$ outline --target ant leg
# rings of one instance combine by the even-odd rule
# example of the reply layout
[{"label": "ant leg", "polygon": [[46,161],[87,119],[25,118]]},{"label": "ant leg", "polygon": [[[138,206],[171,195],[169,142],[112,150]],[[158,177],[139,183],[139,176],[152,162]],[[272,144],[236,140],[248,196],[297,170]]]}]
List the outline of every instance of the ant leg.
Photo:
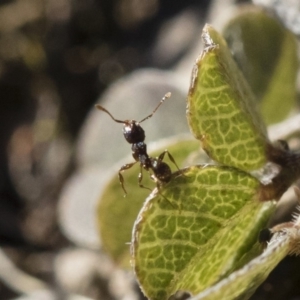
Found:
[{"label": "ant leg", "polygon": [[166,153],[167,153],[168,157],[174,165],[175,165],[182,176],[186,177],[186,176],[179,167],[175,161],[175,160],[172,155],[171,155],[167,149],[163,152],[163,153],[159,155],[158,160],[161,161],[163,160]]},{"label": "ant leg", "polygon": [[180,170],[176,162],[175,161],[175,160],[172,155],[171,155],[167,149],[164,151],[164,152],[159,155],[158,159],[159,161],[163,161],[165,155],[167,152],[168,157],[171,161],[177,168],[179,170],[180,172]]},{"label": "ant leg", "polygon": [[136,162],[131,163],[127,164],[126,164],[121,167],[118,173],[119,181],[124,192],[124,196],[128,195],[127,194],[127,192],[124,185],[124,179],[121,173],[122,172],[125,170],[126,170],[132,167]]},{"label": "ant leg", "polygon": [[155,176],[156,175],[152,175],[150,176],[155,182],[156,180],[156,185],[158,194],[164,198],[175,210],[177,208],[174,206],[170,200],[161,193],[160,188],[161,187]]},{"label": "ant leg", "polygon": [[140,165],[140,173],[138,175],[138,181],[139,187],[150,190],[151,192],[151,189],[147,187],[146,187],[141,183],[143,178],[143,167],[141,163]]},{"label": "ant leg", "polygon": [[124,198],[127,194],[127,192],[124,186],[124,179],[121,173],[119,171],[118,175],[119,181],[124,192]]},{"label": "ant leg", "polygon": [[170,200],[165,196],[161,193],[159,184],[157,182],[157,190],[158,194],[164,198],[173,208],[173,209],[177,209],[176,208]]},{"label": "ant leg", "polygon": [[[146,187],[145,186],[141,184],[141,182],[143,178],[143,167],[141,163],[140,168],[140,172],[138,176],[139,180],[138,182],[140,187],[143,188],[147,189],[151,191],[153,191],[150,188]],[[161,193],[160,192],[159,187],[160,189],[158,182],[157,185],[157,189],[159,194],[174,208],[175,208],[173,204]],[[150,176],[152,180],[152,177],[153,175]]]}]

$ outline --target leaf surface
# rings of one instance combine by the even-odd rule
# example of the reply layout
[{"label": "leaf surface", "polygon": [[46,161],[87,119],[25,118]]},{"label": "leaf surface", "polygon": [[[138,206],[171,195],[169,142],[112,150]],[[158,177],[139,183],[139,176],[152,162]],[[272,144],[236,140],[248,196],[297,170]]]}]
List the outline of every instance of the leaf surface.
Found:
[{"label": "leaf surface", "polygon": [[254,96],[250,88],[233,59],[225,41],[211,26],[206,25],[203,31],[203,36],[206,43],[205,49],[198,59],[194,67],[191,85],[187,101],[187,117],[191,130],[196,138],[202,142],[202,147],[212,159],[224,165],[235,167],[245,171],[251,171],[260,168],[267,162],[266,151],[267,138],[266,135],[266,130],[255,108],[256,104]]},{"label": "leaf surface", "polygon": [[269,245],[265,252],[251,261],[242,268],[233,273],[228,277],[203,292],[192,298],[189,300],[212,300],[221,299],[223,300],[248,299],[263,282],[280,261],[288,254],[290,250],[289,246],[290,238],[286,236],[280,236],[274,240]]},{"label": "leaf surface", "polygon": [[166,299],[178,290],[186,290],[194,294],[198,293],[212,285],[258,254],[260,250],[255,246],[259,230],[264,227],[275,206],[272,202],[264,203],[260,202],[256,199],[260,184],[255,178],[244,172],[233,168],[213,166],[196,166],[185,169],[184,174],[180,172],[175,173],[173,179],[156,193],[149,197],[139,215],[135,224],[132,243],[133,261],[137,277],[146,296],[153,300]]}]

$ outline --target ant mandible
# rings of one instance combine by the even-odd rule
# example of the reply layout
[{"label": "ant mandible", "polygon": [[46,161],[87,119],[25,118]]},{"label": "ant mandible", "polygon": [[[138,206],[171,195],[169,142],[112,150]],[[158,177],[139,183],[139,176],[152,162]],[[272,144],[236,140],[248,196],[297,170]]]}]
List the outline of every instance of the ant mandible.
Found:
[{"label": "ant mandible", "polygon": [[150,118],[151,118],[163,102],[171,96],[170,92],[163,97],[157,106],[152,113],[138,122],[135,120],[126,120],[122,121],[114,118],[110,112],[100,105],[96,105],[96,108],[108,114],[115,122],[124,124],[123,127],[123,134],[125,138],[128,143],[132,144],[132,155],[135,160],[135,162],[123,165],[120,169],[118,173],[119,181],[125,194],[124,197],[127,193],[124,184],[124,179],[121,173],[126,170],[132,167],[135,163],[140,162],[140,172],[138,176],[138,183],[140,187],[151,190],[150,188],[146,187],[142,184],[143,174],[142,172],[144,168],[148,172],[152,171],[154,173],[150,176],[156,183],[158,187],[163,183],[169,182],[171,178],[172,172],[168,164],[166,164],[163,160],[166,153],[170,160],[174,163],[179,171],[179,168],[171,154],[166,150],[162,153],[156,158],[150,157],[147,152],[147,146],[145,142],[145,133],[143,129],[140,125],[141,123]]}]

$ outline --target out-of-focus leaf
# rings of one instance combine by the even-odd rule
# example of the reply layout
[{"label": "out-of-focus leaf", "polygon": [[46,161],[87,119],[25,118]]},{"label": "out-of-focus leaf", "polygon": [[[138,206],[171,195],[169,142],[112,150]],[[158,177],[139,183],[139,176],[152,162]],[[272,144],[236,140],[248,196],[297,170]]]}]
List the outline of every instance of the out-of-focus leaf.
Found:
[{"label": "out-of-focus leaf", "polygon": [[166,299],[178,290],[186,290],[193,294],[199,293],[235,270],[258,254],[257,239],[258,233],[265,225],[274,208],[274,202],[263,203],[258,201],[257,194],[261,186],[258,180],[247,173],[230,167],[208,166],[196,166],[185,169],[184,174],[176,172],[173,176],[172,180],[157,192],[152,194],[147,200],[136,221],[132,239],[133,260],[137,277],[146,296],[153,300]]},{"label": "out-of-focus leaf", "polygon": [[[116,170],[103,193],[100,197],[97,212],[97,218],[98,226],[103,246],[115,261],[128,268],[130,261],[130,257],[129,246],[133,224],[144,201],[150,191],[146,189],[143,189],[138,186],[138,174],[140,170],[138,163],[135,166],[123,173],[126,188],[128,195],[124,198],[124,194],[118,179],[118,170]],[[187,140],[171,139],[169,142],[165,143],[163,148],[159,148],[154,152],[149,153],[152,156],[157,156],[167,148],[174,158],[177,164],[181,166],[190,153],[199,149],[199,142],[192,140]],[[150,180],[148,172],[144,171],[143,185],[152,189],[155,187],[155,183]],[[169,164],[174,172],[177,168],[166,158],[165,161]],[[120,162],[120,168],[122,164],[131,162],[134,159],[129,157],[127,161]]]},{"label": "out-of-focus leaf", "polygon": [[188,97],[187,117],[191,129],[196,138],[200,140],[204,149],[212,159],[224,165],[235,167],[245,171],[249,171],[257,169],[263,166],[267,162],[266,151],[267,140],[265,127],[255,109],[255,100],[250,88],[233,59],[225,41],[211,26],[206,25],[203,31],[203,35],[206,46],[203,52],[198,59],[194,68],[192,81]]},{"label": "out-of-focus leaf", "polygon": [[275,19],[260,9],[256,8],[251,8],[247,6],[237,17],[231,20],[224,30],[223,35],[232,51],[237,62],[250,85],[260,105],[264,121],[268,124],[278,122],[284,119],[295,105],[296,95],[296,79],[298,67],[297,48],[296,42],[292,33],[287,30]]}]

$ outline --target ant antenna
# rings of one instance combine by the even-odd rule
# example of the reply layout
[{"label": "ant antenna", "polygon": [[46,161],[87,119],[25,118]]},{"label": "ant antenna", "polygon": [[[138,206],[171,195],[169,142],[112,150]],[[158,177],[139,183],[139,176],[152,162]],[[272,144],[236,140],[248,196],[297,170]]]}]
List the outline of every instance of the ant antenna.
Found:
[{"label": "ant antenna", "polygon": [[103,111],[109,115],[114,121],[118,123],[122,123],[125,124],[126,122],[121,120],[115,119],[110,112],[100,105],[98,104],[94,106],[96,107],[96,108],[102,111]]},{"label": "ant antenna", "polygon": [[157,106],[150,115],[149,115],[137,123],[141,123],[146,120],[152,117],[153,115],[164,101],[169,98],[171,97],[171,93],[169,91],[161,100]]}]

